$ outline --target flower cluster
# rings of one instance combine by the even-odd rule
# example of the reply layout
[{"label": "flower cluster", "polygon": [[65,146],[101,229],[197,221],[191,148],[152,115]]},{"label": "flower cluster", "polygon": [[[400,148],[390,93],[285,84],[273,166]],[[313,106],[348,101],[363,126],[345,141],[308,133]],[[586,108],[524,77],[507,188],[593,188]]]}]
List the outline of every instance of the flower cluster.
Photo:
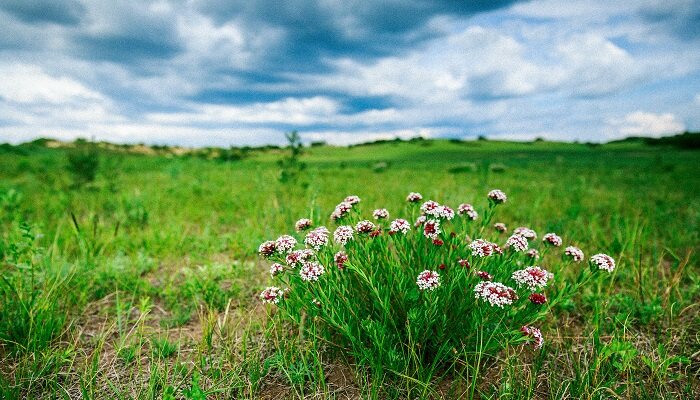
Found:
[{"label": "flower cluster", "polygon": [[385,219],[389,218],[389,213],[387,209],[383,208],[379,209],[375,209],[373,212],[373,217],[378,220],[381,219]]},{"label": "flower cluster", "polygon": [[438,237],[441,232],[440,225],[440,220],[431,219],[426,221],[423,225],[423,233],[425,237],[429,238],[434,240],[438,238]]},{"label": "flower cluster", "polygon": [[538,260],[540,257],[539,251],[536,249],[531,249],[526,252],[526,255],[530,258],[534,260]]},{"label": "flower cluster", "polygon": [[265,288],[260,294],[260,297],[263,303],[278,304],[284,296],[284,291],[278,287],[273,286]]},{"label": "flower cluster", "polygon": [[331,214],[331,219],[335,221],[336,221],[342,218],[349,213],[352,209],[353,205],[349,202],[343,201],[336,206],[334,210]]},{"label": "flower cluster", "polygon": [[404,219],[396,219],[390,223],[390,228],[389,232],[390,234],[394,234],[400,232],[403,234],[407,234],[409,230],[410,232],[411,227],[409,223],[409,222]]},{"label": "flower cluster", "polygon": [[493,276],[487,272],[485,271],[477,271],[477,277],[478,275],[480,279],[484,281],[491,281],[493,278]]},{"label": "flower cluster", "polygon": [[537,235],[535,231],[529,228],[525,227],[519,227],[515,229],[513,233],[516,235],[520,235],[529,240],[537,239]]},{"label": "flower cluster", "polygon": [[420,290],[427,290],[431,291],[440,286],[440,275],[435,271],[425,270],[419,274],[416,282]]},{"label": "flower cluster", "polygon": [[284,266],[278,263],[273,263],[270,267],[270,273],[273,277],[283,272],[284,270]]},{"label": "flower cluster", "polygon": [[343,269],[345,267],[345,263],[348,261],[348,257],[346,253],[344,251],[340,251],[334,254],[334,261],[336,265],[339,269]]},{"label": "flower cluster", "polygon": [[305,262],[300,270],[300,276],[303,281],[317,281],[321,275],[323,275],[325,271],[323,265],[317,262]]},{"label": "flower cluster", "polygon": [[310,228],[312,224],[312,220],[305,218],[303,218],[298,220],[295,224],[295,231],[300,232]]},{"label": "flower cluster", "polygon": [[531,326],[523,326],[520,330],[523,334],[525,336],[531,339],[533,346],[537,349],[541,348],[544,343],[544,339],[539,329]]},{"label": "flower cluster", "polygon": [[258,250],[259,254],[267,258],[268,258],[275,254],[276,252],[276,245],[275,241],[265,241],[259,246]]},{"label": "flower cluster", "polygon": [[424,203],[424,207],[421,209],[425,208],[424,214],[437,218],[441,219],[450,220],[454,218],[455,214],[454,210],[447,206],[438,204],[439,203],[432,201]]},{"label": "flower cluster", "polygon": [[543,237],[542,241],[546,244],[547,244],[551,245],[555,247],[559,247],[561,246],[563,242],[562,238],[557,235],[554,233],[548,233],[543,236]]},{"label": "flower cluster", "polygon": [[533,293],[527,298],[534,304],[539,305],[543,304],[547,302],[547,298],[544,294],[538,293]]},{"label": "flower cluster", "polygon": [[506,232],[507,230],[507,228],[505,224],[500,222],[498,222],[493,225],[493,226],[496,231],[501,232]]},{"label": "flower cluster", "polygon": [[281,235],[275,242],[276,251],[282,254],[286,254],[292,251],[297,244],[297,240],[293,237],[289,235]]},{"label": "flower cluster", "polygon": [[554,275],[538,266],[533,266],[513,272],[512,278],[518,285],[518,287],[527,286],[529,290],[533,291],[543,288],[547,285],[548,280],[552,278]]},{"label": "flower cluster", "polygon": [[358,233],[369,233],[375,230],[376,228],[375,224],[368,220],[362,220],[356,224],[355,229]]},{"label": "flower cluster", "polygon": [[335,242],[341,245],[346,245],[349,241],[353,239],[353,228],[350,226],[344,225],[342,226],[338,226],[334,232],[333,237]]},{"label": "flower cluster", "polygon": [[480,257],[486,257],[495,254],[499,254],[503,252],[498,245],[494,243],[481,239],[476,239],[469,244],[469,247],[472,253],[472,255]]},{"label": "flower cluster", "polygon": [[528,249],[528,243],[527,239],[523,236],[517,234],[513,234],[507,239],[506,243],[506,247],[518,252],[524,251]]},{"label": "flower cluster", "polygon": [[572,246],[569,246],[565,248],[565,255],[570,257],[574,262],[581,262],[584,258],[584,254],[582,250],[576,247]]},{"label": "flower cluster", "polygon": [[314,257],[314,252],[310,249],[301,249],[293,251],[287,255],[285,261],[290,267],[294,268],[310,260]]},{"label": "flower cluster", "polygon": [[600,269],[605,270],[612,273],[615,267],[615,262],[613,258],[605,254],[596,254],[589,259],[591,263],[596,266]]},{"label": "flower cluster", "polygon": [[458,206],[458,211],[457,211],[459,215],[465,215],[465,214],[472,220],[476,220],[478,217],[478,213],[477,213],[472,205],[467,203],[463,203]]},{"label": "flower cluster", "polygon": [[414,203],[421,201],[423,198],[423,197],[420,193],[414,192],[410,192],[407,197],[406,200],[406,201]]},{"label": "flower cluster", "polygon": [[506,202],[507,201],[507,197],[505,193],[500,190],[494,189],[489,192],[487,196],[489,200],[496,204],[501,204]]},{"label": "flower cluster", "polygon": [[317,251],[322,247],[327,245],[329,240],[329,232],[327,228],[323,227],[318,227],[307,234],[304,241],[305,244],[310,247]]},{"label": "flower cluster", "polygon": [[483,300],[487,302],[492,306],[496,306],[502,308],[506,305],[511,305],[518,297],[514,289],[497,282],[484,281],[477,284],[474,289],[475,294],[475,298]]},{"label": "flower cluster", "polygon": [[359,203],[361,200],[358,196],[354,195],[348,195],[344,200],[344,202],[346,202],[352,205]]}]

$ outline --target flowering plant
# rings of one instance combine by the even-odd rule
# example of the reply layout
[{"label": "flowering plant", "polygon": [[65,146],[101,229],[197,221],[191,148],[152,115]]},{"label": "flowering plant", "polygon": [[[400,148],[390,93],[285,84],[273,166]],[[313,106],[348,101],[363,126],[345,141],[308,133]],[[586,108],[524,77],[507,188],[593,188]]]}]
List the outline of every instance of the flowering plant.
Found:
[{"label": "flowering plant", "polygon": [[[413,192],[408,195],[406,205],[401,218],[389,220],[389,211],[380,207],[373,212],[373,222],[358,211],[359,196],[348,196],[332,212],[329,219],[335,226],[334,232],[324,226],[317,226],[302,236],[283,235],[260,245],[259,254],[273,262],[270,272],[276,282],[261,293],[260,299],[281,311],[276,315],[351,355],[358,365],[368,367],[380,380],[391,373],[399,376],[420,377],[426,369],[448,369],[474,354],[490,356],[509,346],[530,345],[534,350],[546,346],[546,329],[540,330],[543,319],[554,304],[569,297],[589,280],[614,271],[615,261],[606,254],[597,254],[590,259],[590,268],[582,268],[578,263],[584,258],[582,250],[572,246],[560,249],[564,239],[550,231],[538,242],[536,231],[526,227],[517,227],[505,241],[500,233],[507,229],[503,223],[490,224],[495,212],[506,203],[507,196],[499,189],[487,194],[487,206],[478,212],[470,203],[462,203],[456,210],[432,200],[421,203],[422,195]],[[561,270],[578,269],[577,280],[565,284]],[[295,230],[311,228],[311,220],[300,219]],[[296,249],[302,243],[306,248]]]}]

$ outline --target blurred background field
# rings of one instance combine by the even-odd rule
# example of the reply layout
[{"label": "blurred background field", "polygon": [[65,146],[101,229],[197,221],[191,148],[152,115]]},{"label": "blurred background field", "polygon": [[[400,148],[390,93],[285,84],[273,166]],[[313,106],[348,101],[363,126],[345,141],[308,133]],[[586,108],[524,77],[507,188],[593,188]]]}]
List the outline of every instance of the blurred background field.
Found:
[{"label": "blurred background field", "polygon": [[[61,143],[42,140],[18,146],[0,146],[1,257],[0,318],[0,398],[42,397],[193,398],[206,392],[211,398],[319,397],[332,398],[363,396],[363,379],[343,361],[281,328],[270,325],[256,294],[270,281],[267,266],[256,257],[258,243],[292,231],[295,220],[305,217],[330,226],[329,213],[348,194],[360,195],[367,217],[373,208],[385,207],[397,217],[410,191],[452,206],[467,201],[483,211],[489,189],[500,188],[510,198],[497,219],[512,228],[526,224],[541,234],[555,232],[587,253],[608,252],[620,264],[602,296],[584,291],[573,303],[555,310],[556,318],[543,328],[550,342],[544,353],[516,368],[499,362],[480,385],[483,397],[590,398],[690,398],[700,393],[700,330],[698,248],[700,229],[700,158],[697,150],[664,142],[632,140],[600,145],[571,143],[422,140],[417,139],[338,147],[315,143],[291,161],[289,148],[180,149],[164,147],[122,146],[85,142]],[[601,327],[602,344],[593,344],[585,323],[594,302],[601,300],[608,317]],[[449,399],[457,384],[438,385],[440,395]],[[402,388],[387,389],[386,399],[406,396]]]}]

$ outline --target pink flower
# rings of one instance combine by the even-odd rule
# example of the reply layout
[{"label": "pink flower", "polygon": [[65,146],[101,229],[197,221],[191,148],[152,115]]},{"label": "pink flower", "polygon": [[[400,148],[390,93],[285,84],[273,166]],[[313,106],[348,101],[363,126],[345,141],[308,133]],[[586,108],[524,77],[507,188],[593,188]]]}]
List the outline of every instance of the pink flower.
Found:
[{"label": "pink flower", "polygon": [[460,259],[459,258],[458,263],[461,267],[468,268],[466,269],[470,268],[470,264],[468,260],[464,259]]},{"label": "pink flower", "polygon": [[333,235],[335,242],[342,245],[346,245],[349,241],[353,239],[353,230],[351,226],[344,225],[336,228]]},{"label": "pink flower", "polygon": [[524,336],[529,337],[533,342],[533,346],[537,349],[541,348],[544,343],[544,339],[539,329],[531,326],[523,326],[520,330]]},{"label": "pink flower", "polygon": [[350,212],[352,208],[352,204],[348,202],[340,202],[335,208],[335,209],[331,215],[331,219],[335,221],[336,221],[342,218]]},{"label": "pink flower", "polygon": [[376,229],[376,228],[375,224],[368,220],[365,220],[358,222],[355,227],[355,230],[360,233],[369,233]]},{"label": "pink flower", "polygon": [[260,245],[258,250],[259,254],[260,254],[265,257],[268,258],[275,254],[276,252],[276,242],[274,241],[265,241]]},{"label": "pink flower", "polygon": [[293,250],[297,243],[297,240],[293,237],[289,235],[283,235],[278,238],[275,243],[276,249],[279,253],[286,254]]},{"label": "pink flower", "polygon": [[425,213],[434,217],[449,220],[454,219],[455,213],[450,207],[442,205],[438,205],[438,206],[426,211]]},{"label": "pink flower", "polygon": [[499,232],[506,232],[507,230],[506,224],[498,222],[493,225],[494,229]]},{"label": "pink flower", "polygon": [[517,234],[513,234],[508,238],[506,243],[506,247],[510,248],[517,252],[520,252],[528,249],[528,242],[526,238],[522,236]]},{"label": "pink flower", "polygon": [[486,257],[499,252],[500,248],[495,244],[482,239],[477,239],[468,244],[472,252],[472,255],[480,257]]},{"label": "pink flower", "polygon": [[322,247],[328,244],[329,240],[329,233],[326,227],[319,227],[309,232],[306,236],[305,240],[305,244],[310,247],[317,251]]},{"label": "pink flower", "polygon": [[348,257],[346,253],[342,251],[338,251],[334,256],[334,261],[339,269],[343,269],[344,268],[344,264],[348,261]]},{"label": "pink flower", "polygon": [[323,265],[317,262],[305,262],[300,270],[300,276],[303,281],[317,281],[321,275],[323,275],[325,271]]},{"label": "pink flower", "polygon": [[361,200],[358,196],[354,195],[349,195],[351,196],[347,196],[344,200],[344,202],[350,203],[352,205],[359,203]]},{"label": "pink flower", "polygon": [[314,256],[314,252],[310,249],[301,249],[293,251],[286,256],[286,262],[290,267],[294,268],[298,266],[307,261],[311,260]]},{"label": "pink flower", "polygon": [[596,266],[600,269],[605,270],[612,273],[615,267],[615,262],[613,258],[605,254],[597,254],[591,257],[590,260],[591,263]]},{"label": "pink flower", "polygon": [[403,234],[407,234],[409,230],[410,232],[411,227],[409,223],[404,219],[396,219],[390,223],[390,228],[389,233],[392,234],[399,232]]},{"label": "pink flower", "polygon": [[439,220],[430,219],[425,222],[423,226],[423,233],[425,237],[432,239],[437,239],[439,234],[441,233],[440,224]]},{"label": "pink flower", "polygon": [[419,216],[414,224],[415,227],[418,227],[423,225],[427,219],[428,218],[424,215],[420,215],[422,216]]},{"label": "pink flower", "polygon": [[535,260],[539,259],[540,257],[538,250],[534,249],[531,249],[526,252],[526,254],[527,256]]},{"label": "pink flower", "polygon": [[571,257],[574,262],[581,262],[584,258],[584,254],[582,250],[576,247],[572,246],[569,246],[565,248],[565,255]]},{"label": "pink flower", "polygon": [[284,291],[277,287],[272,286],[266,288],[260,293],[260,297],[263,303],[278,304],[280,299],[284,297]]},{"label": "pink flower", "polygon": [[491,281],[493,278],[493,276],[487,272],[485,271],[477,271],[477,276],[479,276],[479,278],[485,281]]},{"label": "pink flower", "polygon": [[537,293],[533,293],[527,298],[534,304],[540,305],[547,302],[547,297],[543,294]]},{"label": "pink flower", "polygon": [[563,242],[561,238],[562,237],[560,237],[554,233],[548,233],[543,236],[543,242],[550,245],[557,247],[561,246]]},{"label": "pink flower", "polygon": [[466,214],[471,220],[475,220],[478,218],[478,214],[475,210],[472,205],[467,203],[463,203],[458,206],[458,211],[456,212],[460,215],[464,215]]},{"label": "pink flower", "polygon": [[438,238],[434,239],[433,238],[432,242],[434,245],[439,247],[443,245],[444,245],[444,241]]},{"label": "pink flower", "polygon": [[524,269],[513,272],[512,279],[515,280],[519,287],[523,286],[527,286],[529,290],[534,291],[545,287],[549,279],[552,279],[553,275],[547,271],[537,266],[532,266]]},{"label": "pink flower", "polygon": [[389,217],[389,213],[387,209],[383,208],[381,209],[375,209],[373,212],[373,217],[378,220],[379,219],[386,219]]},{"label": "pink flower", "polygon": [[425,270],[418,275],[416,282],[420,290],[427,290],[431,291],[440,286],[440,278],[438,272],[429,270]]},{"label": "pink flower", "polygon": [[410,192],[412,193],[409,193],[406,199],[408,202],[412,202],[413,203],[418,202],[423,199],[423,197],[420,193],[414,192]]},{"label": "pink flower", "polygon": [[276,263],[272,264],[269,271],[270,271],[271,276],[273,276],[273,277],[283,272],[284,271],[284,267],[280,264],[279,263]]},{"label": "pink flower", "polygon": [[299,219],[295,224],[295,228],[297,232],[300,232],[310,228],[313,222],[309,219],[303,218],[304,219]]},{"label": "pink flower", "polygon": [[492,306],[496,306],[502,308],[506,305],[512,304],[518,297],[514,289],[497,282],[483,281],[476,285],[474,289],[475,294],[475,298],[483,300],[487,302]]},{"label": "pink flower", "polygon": [[522,236],[529,240],[537,239],[537,235],[535,231],[529,228],[525,227],[519,227],[514,230],[514,234]]},{"label": "pink flower", "polygon": [[435,201],[431,200],[427,201],[421,205],[420,209],[423,214],[426,214],[431,211],[438,207],[439,205],[440,204]]},{"label": "pink flower", "polygon": [[507,201],[507,197],[505,193],[500,190],[494,189],[489,192],[487,196],[489,200],[496,204],[501,204],[506,202]]}]

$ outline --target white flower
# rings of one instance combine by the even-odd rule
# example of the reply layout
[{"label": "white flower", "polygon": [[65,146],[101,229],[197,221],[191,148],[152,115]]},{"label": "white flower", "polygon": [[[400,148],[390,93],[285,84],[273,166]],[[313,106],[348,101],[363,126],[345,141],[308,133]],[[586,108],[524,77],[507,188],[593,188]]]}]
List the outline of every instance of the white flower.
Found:
[{"label": "white flower", "polygon": [[376,219],[386,219],[389,217],[389,213],[387,209],[383,208],[381,209],[377,209],[373,211],[373,217]]},{"label": "white flower", "polygon": [[411,228],[410,224],[404,219],[396,219],[390,223],[390,229],[389,233],[391,234],[395,233],[400,232],[405,235]]},{"label": "white flower", "polygon": [[495,190],[491,190],[488,194],[488,198],[496,204],[499,204],[504,203],[507,201],[507,197],[505,193],[500,190],[494,189]]},{"label": "white flower", "polygon": [[613,258],[605,254],[597,254],[591,257],[590,261],[600,269],[605,270],[612,273],[615,267],[615,262]]},{"label": "white flower", "polygon": [[435,271],[425,270],[418,275],[416,282],[420,290],[427,290],[431,291],[440,286],[440,279],[439,274]]},{"label": "white flower", "polygon": [[437,239],[441,232],[440,225],[440,220],[431,219],[426,221],[423,225],[423,233],[425,237],[432,239]]},{"label": "white flower", "polygon": [[538,289],[546,287],[548,280],[553,278],[553,274],[552,274],[538,266],[532,266],[524,269],[513,272],[512,279],[516,281],[518,287],[527,286],[530,291],[535,291]]},{"label": "white flower", "polygon": [[336,243],[343,245],[347,244],[351,240],[353,239],[353,230],[351,226],[343,225],[345,226],[339,226],[334,232],[333,236]]},{"label": "white flower", "polygon": [[529,240],[536,239],[537,235],[535,231],[529,228],[525,227],[519,227],[514,230],[514,234],[522,236]]},{"label": "white flower", "polygon": [[286,256],[286,262],[290,267],[294,268],[298,266],[302,263],[311,260],[314,256],[314,252],[310,249],[301,249],[293,251]]},{"label": "white flower", "polygon": [[542,239],[544,243],[549,244],[556,247],[560,247],[562,245],[563,241],[559,236],[554,233],[548,233],[543,236],[543,239]]},{"label": "white flower", "polygon": [[351,203],[347,202],[340,202],[335,208],[335,209],[331,215],[331,219],[335,221],[342,218],[343,217],[349,213],[353,206]]},{"label": "white flower", "polygon": [[300,276],[303,281],[317,281],[321,275],[323,275],[325,271],[323,265],[317,262],[305,262],[300,270]]},{"label": "white flower", "polygon": [[263,303],[278,304],[280,300],[284,295],[284,291],[277,287],[272,286],[266,288],[260,293],[260,297]]},{"label": "white flower", "polygon": [[300,232],[307,229],[311,227],[312,223],[311,219],[303,218],[298,220],[295,224],[295,228],[297,232]]},{"label": "white flower", "polygon": [[438,207],[439,205],[440,204],[435,201],[431,200],[428,200],[421,205],[420,209],[423,214],[426,214],[431,211]]},{"label": "white flower", "polygon": [[462,203],[464,204],[460,204],[457,211],[459,215],[464,215],[466,214],[471,220],[475,220],[478,218],[478,214],[475,210],[472,205],[467,203]]},{"label": "white flower", "polygon": [[347,196],[344,200],[344,202],[350,203],[352,205],[359,203],[361,200],[358,196],[354,195],[349,195],[351,196]]},{"label": "white flower", "polygon": [[276,251],[276,242],[274,241],[265,241],[259,246],[258,253],[267,258],[271,257]]},{"label": "white flower", "polygon": [[284,267],[280,264],[279,263],[276,263],[272,264],[269,271],[272,276],[275,276],[283,272],[284,271]]},{"label": "white flower", "polygon": [[495,244],[482,239],[477,239],[472,241],[469,245],[473,255],[480,257],[486,257],[499,252],[500,248]]},{"label": "white flower", "polygon": [[293,237],[289,235],[283,235],[278,238],[275,243],[276,249],[279,253],[286,254],[293,250],[297,243],[297,240]]},{"label": "white flower", "polygon": [[410,192],[412,193],[409,193],[406,199],[409,202],[417,202],[423,199],[423,197],[420,193],[414,192]]},{"label": "white flower", "polygon": [[474,287],[475,298],[483,300],[487,302],[492,306],[496,306],[501,308],[505,305],[509,305],[519,298],[518,297],[514,289],[497,282],[483,281],[478,284]]},{"label": "white flower", "polygon": [[544,343],[544,339],[539,329],[531,326],[523,326],[520,330],[525,336],[530,337],[533,341],[533,346],[538,349],[542,347]]},{"label": "white flower", "polygon": [[375,224],[368,220],[365,220],[358,222],[355,227],[355,230],[360,233],[369,233],[375,230],[376,228]]},{"label": "white flower", "polygon": [[317,251],[322,247],[328,244],[329,239],[328,235],[329,235],[327,228],[323,227],[319,227],[309,232],[306,236],[305,240],[305,244],[310,247]]},{"label": "white flower", "polygon": [[576,247],[572,246],[569,246],[565,248],[565,254],[570,257],[571,257],[574,262],[581,262],[584,258],[584,254],[582,250]]},{"label": "white flower", "polygon": [[522,236],[517,234],[513,234],[507,239],[506,243],[506,247],[510,248],[517,252],[520,252],[528,249],[528,242],[526,238]]}]

